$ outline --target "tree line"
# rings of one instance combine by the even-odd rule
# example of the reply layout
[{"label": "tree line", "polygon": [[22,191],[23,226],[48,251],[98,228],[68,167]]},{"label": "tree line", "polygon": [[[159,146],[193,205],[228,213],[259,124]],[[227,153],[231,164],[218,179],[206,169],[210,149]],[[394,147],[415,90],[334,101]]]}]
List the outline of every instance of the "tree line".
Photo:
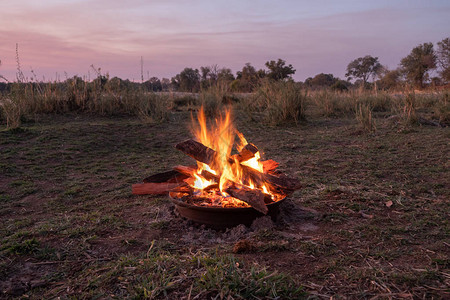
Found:
[{"label": "tree line", "polygon": [[[416,88],[423,88],[430,84],[436,86],[445,85],[450,82],[450,38],[446,38],[437,43],[437,47],[435,51],[433,43],[424,43],[414,47],[406,57],[402,58],[397,68],[392,70],[381,64],[378,58],[368,55],[355,59],[347,65],[345,79],[341,79],[331,74],[321,73],[307,79],[303,82],[296,82],[303,87],[313,89],[329,88],[342,91],[354,87],[376,88],[386,90],[395,88],[407,84]],[[234,75],[230,68],[220,68],[216,65],[200,67],[200,69],[186,68],[170,80],[166,79],[159,81],[156,77],[145,82],[155,90],[163,90],[167,87],[177,91],[190,92],[197,92],[218,83],[229,85],[230,89],[237,92],[252,92],[262,78],[280,81],[292,80],[292,76],[296,71],[292,65],[287,63],[282,59],[267,61],[265,65],[267,69],[257,69],[249,63],[245,64],[243,68]],[[431,72],[437,70],[438,76],[431,76]]]},{"label": "tree line", "polygon": [[[303,82],[296,82],[299,86],[311,89],[318,89],[329,88],[342,91],[354,87],[376,88],[386,90],[393,89],[406,84],[420,89],[430,84],[436,86],[449,84],[450,80],[450,38],[446,38],[437,43],[437,49],[435,50],[433,43],[424,43],[414,47],[408,55],[401,59],[399,66],[395,69],[391,70],[381,64],[378,58],[368,55],[357,58],[347,65],[345,79],[338,78],[331,74],[321,73],[307,79]],[[104,75],[99,73],[95,80],[100,82],[101,86],[109,87],[134,88],[139,87],[149,91],[164,91],[197,92],[218,84],[227,85],[232,92],[252,92],[262,79],[278,81],[293,81],[292,76],[296,71],[293,66],[282,59],[266,61],[265,65],[266,69],[257,69],[249,63],[245,64],[242,69],[234,74],[231,69],[217,65],[203,66],[198,69],[187,67],[170,79],[153,77],[141,83],[125,80],[115,77],[110,79],[108,74]],[[78,82],[82,80],[79,76],[66,80],[72,82]],[[8,88],[8,84],[0,82],[0,91]],[[431,76],[431,72],[437,70],[438,76]],[[5,79],[1,75],[0,79]]]}]

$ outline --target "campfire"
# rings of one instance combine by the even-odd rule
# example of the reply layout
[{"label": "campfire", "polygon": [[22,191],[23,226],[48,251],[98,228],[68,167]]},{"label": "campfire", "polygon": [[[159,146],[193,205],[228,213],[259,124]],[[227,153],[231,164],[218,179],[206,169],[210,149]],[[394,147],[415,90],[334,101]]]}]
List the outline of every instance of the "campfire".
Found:
[{"label": "campfire", "polygon": [[[188,166],[175,166],[172,170],[146,177],[141,184],[133,184],[132,189],[133,194],[141,195],[148,194],[168,194],[174,202],[180,214],[185,217],[201,223],[211,223],[211,218],[216,219],[212,222],[223,222],[217,220],[225,213],[228,218],[233,218],[242,224],[237,215],[246,212],[252,216],[244,217],[250,219],[263,215],[274,213],[278,203],[300,187],[299,182],[295,179],[286,176],[277,171],[278,163],[272,160],[261,160],[261,153],[254,144],[248,143],[243,134],[236,130],[231,120],[231,114],[230,110],[225,111],[225,115],[212,122],[208,122],[202,107],[197,116],[197,120],[193,120],[193,130],[195,137],[178,144],[174,147],[196,160],[196,165]],[[205,218],[204,214],[211,214],[214,211],[213,215]]]}]

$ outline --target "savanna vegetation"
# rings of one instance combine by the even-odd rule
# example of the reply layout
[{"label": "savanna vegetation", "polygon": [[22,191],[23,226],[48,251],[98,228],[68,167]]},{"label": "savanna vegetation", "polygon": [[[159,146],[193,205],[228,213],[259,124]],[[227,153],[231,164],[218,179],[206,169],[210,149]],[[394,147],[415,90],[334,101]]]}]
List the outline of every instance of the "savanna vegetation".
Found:
[{"label": "savanna vegetation", "polygon": [[[76,76],[63,81],[41,82],[35,77],[27,79],[20,70],[19,56],[17,78],[12,83],[2,76],[0,86],[0,298],[65,299],[118,298],[145,299],[292,299],[341,297],[354,298],[427,298],[444,299],[450,297],[449,154],[450,121],[449,82],[450,43],[447,37],[436,45],[425,43],[414,48],[400,63],[398,69],[388,71],[375,56],[365,55],[348,63],[345,80],[323,72],[300,82],[293,81],[294,67],[281,59],[266,62],[265,69],[257,70],[249,63],[235,74],[229,69],[211,65],[198,69],[186,68],[171,79],[151,78],[147,81],[133,82],[110,76],[93,67],[96,77],[92,80]],[[172,146],[189,137],[190,117],[202,104],[211,119],[221,114],[226,106],[233,108],[235,125],[248,139],[262,150],[264,158],[278,160],[281,171],[301,179],[303,189],[293,194],[283,207],[279,219],[260,218],[250,227],[241,226],[221,231],[211,230],[177,217],[167,196],[131,196],[131,184],[139,182],[146,176],[190,161]]]}]

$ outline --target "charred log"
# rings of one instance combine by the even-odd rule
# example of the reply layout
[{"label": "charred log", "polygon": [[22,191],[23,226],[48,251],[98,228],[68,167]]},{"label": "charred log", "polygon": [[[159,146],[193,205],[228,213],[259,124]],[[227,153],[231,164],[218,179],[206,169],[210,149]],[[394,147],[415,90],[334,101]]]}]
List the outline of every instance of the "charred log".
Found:
[{"label": "charred log", "polygon": [[258,211],[264,214],[267,214],[268,210],[265,203],[264,198],[264,194],[261,190],[252,189],[242,186],[237,187],[228,187],[225,191],[233,197],[245,202]]},{"label": "charred log", "polygon": [[170,183],[178,182],[182,182],[187,176],[176,170],[165,171],[167,172],[158,173],[147,177],[142,181],[145,183],[157,183],[172,182]]},{"label": "charred log", "polygon": [[176,145],[175,148],[179,150],[198,161],[204,163],[208,165],[212,165],[216,161],[217,153],[213,149],[209,148],[198,142],[190,139]]}]

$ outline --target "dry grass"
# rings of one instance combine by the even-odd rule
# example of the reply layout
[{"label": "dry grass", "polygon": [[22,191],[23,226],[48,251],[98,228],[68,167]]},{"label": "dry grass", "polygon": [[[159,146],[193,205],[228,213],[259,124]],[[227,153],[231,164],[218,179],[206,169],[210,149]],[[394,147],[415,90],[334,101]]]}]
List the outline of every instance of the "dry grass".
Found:
[{"label": "dry grass", "polygon": [[9,129],[13,129],[18,128],[21,124],[22,110],[22,106],[19,100],[4,97],[0,98],[0,115],[3,115],[5,119],[6,123],[6,127]]},{"label": "dry grass", "polygon": [[78,78],[73,78],[63,83],[59,82],[39,83],[11,83],[10,91],[0,97],[1,105],[0,112],[7,124],[7,128],[15,128],[20,126],[22,119],[33,119],[36,114],[64,114],[70,112],[89,113],[103,116],[126,115],[138,116],[147,122],[160,122],[167,119],[168,113],[173,106],[173,98],[168,95],[144,91],[138,88],[132,89],[121,86],[120,82],[109,82],[103,85],[98,81],[86,82]]},{"label": "dry grass", "polygon": [[270,80],[263,80],[252,97],[245,97],[241,99],[239,108],[246,112],[253,119],[257,119],[258,114],[262,115],[261,121],[265,124],[273,125],[277,125],[289,123],[293,123],[297,124],[306,119],[305,110],[306,112],[306,102],[307,96],[306,92],[298,87],[295,83],[290,81],[286,82],[277,82]]},{"label": "dry grass", "polygon": [[41,114],[64,114],[70,112],[94,114],[104,116],[125,115],[136,116],[145,122],[158,123],[168,120],[169,112],[176,110],[195,110],[202,104],[208,116],[213,117],[223,110],[223,105],[233,105],[236,110],[245,112],[250,119],[264,125],[296,124],[307,119],[311,120],[319,117],[338,118],[355,116],[365,130],[374,131],[374,120],[379,117],[387,117],[391,116],[397,120],[397,125],[402,128],[410,127],[419,124],[421,119],[425,117],[442,126],[448,125],[450,121],[449,91],[443,91],[418,94],[406,91],[395,94],[360,90],[343,92],[325,90],[310,92],[301,89],[293,82],[275,82],[267,80],[261,82],[255,93],[236,96],[230,93],[229,85],[219,84],[197,94],[181,94],[145,92],[139,84],[122,81],[116,78],[110,79],[102,75],[90,82],[78,77],[71,78],[63,82],[33,83],[10,83],[8,91],[0,95],[0,120],[7,124],[8,129],[20,127],[22,120],[31,120]]},{"label": "dry grass", "polygon": [[203,107],[206,115],[213,118],[219,115],[223,112],[223,108],[224,104],[226,104],[225,100],[228,95],[230,95],[230,90],[229,85],[220,82],[216,85],[214,85],[207,89],[201,91],[199,95],[199,102]]},{"label": "dry grass", "polygon": [[375,122],[372,116],[372,109],[370,105],[366,103],[360,103],[356,105],[355,115],[356,119],[359,123],[364,131],[370,132],[374,132],[376,129]]},{"label": "dry grass", "polygon": [[406,128],[418,124],[418,119],[416,103],[416,97],[414,93],[410,93],[405,96],[400,98],[397,102],[394,110],[399,118],[399,124],[404,128]]}]

